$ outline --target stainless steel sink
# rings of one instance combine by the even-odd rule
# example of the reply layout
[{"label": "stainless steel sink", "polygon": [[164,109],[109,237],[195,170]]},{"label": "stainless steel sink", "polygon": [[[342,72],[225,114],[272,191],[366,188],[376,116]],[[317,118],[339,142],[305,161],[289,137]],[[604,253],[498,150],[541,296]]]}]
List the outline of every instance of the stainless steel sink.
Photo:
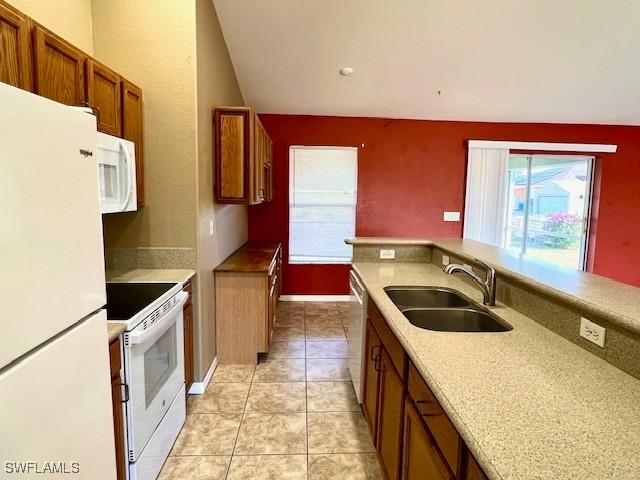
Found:
[{"label": "stainless steel sink", "polygon": [[414,308],[403,310],[403,313],[410,323],[420,328],[436,331],[447,332],[503,332],[513,330],[511,326],[494,315],[488,312],[471,308],[427,309]]},{"label": "stainless steel sink", "polygon": [[392,286],[384,289],[389,297],[397,307],[401,310],[409,308],[453,308],[468,307],[472,305],[472,301],[461,294],[449,289],[436,287],[400,287]]}]

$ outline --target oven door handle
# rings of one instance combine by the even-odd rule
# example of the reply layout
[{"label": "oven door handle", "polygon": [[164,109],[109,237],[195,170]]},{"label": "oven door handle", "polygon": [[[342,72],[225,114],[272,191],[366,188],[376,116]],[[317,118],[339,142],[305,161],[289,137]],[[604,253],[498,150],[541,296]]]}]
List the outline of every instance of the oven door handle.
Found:
[{"label": "oven door handle", "polygon": [[140,329],[140,331],[136,331],[136,329],[129,333],[129,343],[132,345],[136,345],[144,343],[161,331],[171,322],[175,312],[182,309],[188,297],[188,293],[183,291],[182,291],[177,294],[178,300],[177,304],[172,307],[169,311],[165,312],[161,318],[157,322],[147,329]]}]

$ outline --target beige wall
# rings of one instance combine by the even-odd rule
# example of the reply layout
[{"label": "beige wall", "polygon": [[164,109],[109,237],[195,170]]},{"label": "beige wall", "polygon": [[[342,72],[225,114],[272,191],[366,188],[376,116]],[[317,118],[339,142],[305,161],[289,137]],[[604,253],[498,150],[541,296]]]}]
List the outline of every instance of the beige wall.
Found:
[{"label": "beige wall", "polygon": [[[196,333],[200,345],[199,356],[196,360],[196,377],[203,378],[215,355],[215,313],[214,290],[212,269],[247,240],[247,207],[235,205],[219,205],[213,203],[213,177],[212,158],[213,154],[212,117],[212,107],[223,105],[243,105],[242,98],[213,4],[212,0],[196,0],[196,52],[197,62],[198,162],[197,166],[198,190],[197,265],[201,331]],[[214,221],[214,236],[209,235],[210,221]]]},{"label": "beige wall", "polygon": [[[213,205],[212,136],[211,110],[214,105],[242,105],[243,101],[213,5],[212,0],[93,0],[94,56],[140,86],[144,91],[145,119],[145,182],[146,206],[136,213],[112,215],[105,218],[105,241],[108,247],[196,247],[195,316],[196,380],[202,380],[215,356],[215,314],[213,268],[247,240],[247,206]],[[214,235],[209,234],[209,222],[214,221]]]},{"label": "beige wall", "polygon": [[82,50],[89,55],[93,55],[92,20],[91,0],[6,0],[12,5],[44,26]]},{"label": "beige wall", "polygon": [[105,242],[108,247],[196,247],[196,120],[195,1],[155,0],[93,0],[94,56],[142,88],[144,97],[145,171],[146,206],[136,213],[105,216]]}]

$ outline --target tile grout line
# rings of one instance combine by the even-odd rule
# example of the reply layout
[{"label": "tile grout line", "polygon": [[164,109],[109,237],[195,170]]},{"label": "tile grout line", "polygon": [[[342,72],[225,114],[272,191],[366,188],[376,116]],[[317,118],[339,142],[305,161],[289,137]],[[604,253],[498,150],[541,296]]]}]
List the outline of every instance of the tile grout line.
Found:
[{"label": "tile grout line", "polygon": [[233,459],[243,421],[246,409],[248,403],[248,399],[251,392],[251,388],[253,384],[253,380],[255,373],[255,367],[254,367],[249,384],[250,385],[249,390],[245,399],[243,410],[241,415],[240,422],[232,450],[229,461],[229,463],[224,479],[227,480],[230,472]]}]

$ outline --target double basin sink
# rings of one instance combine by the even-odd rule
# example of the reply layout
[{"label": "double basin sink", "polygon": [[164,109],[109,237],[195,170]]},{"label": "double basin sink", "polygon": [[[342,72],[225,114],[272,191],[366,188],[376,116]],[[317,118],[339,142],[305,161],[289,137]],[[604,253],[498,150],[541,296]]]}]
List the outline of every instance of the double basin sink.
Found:
[{"label": "double basin sink", "polygon": [[510,325],[461,294],[451,289],[435,287],[394,287],[384,288],[389,297],[409,321],[412,325],[428,330],[446,332],[503,332],[513,330]]}]

